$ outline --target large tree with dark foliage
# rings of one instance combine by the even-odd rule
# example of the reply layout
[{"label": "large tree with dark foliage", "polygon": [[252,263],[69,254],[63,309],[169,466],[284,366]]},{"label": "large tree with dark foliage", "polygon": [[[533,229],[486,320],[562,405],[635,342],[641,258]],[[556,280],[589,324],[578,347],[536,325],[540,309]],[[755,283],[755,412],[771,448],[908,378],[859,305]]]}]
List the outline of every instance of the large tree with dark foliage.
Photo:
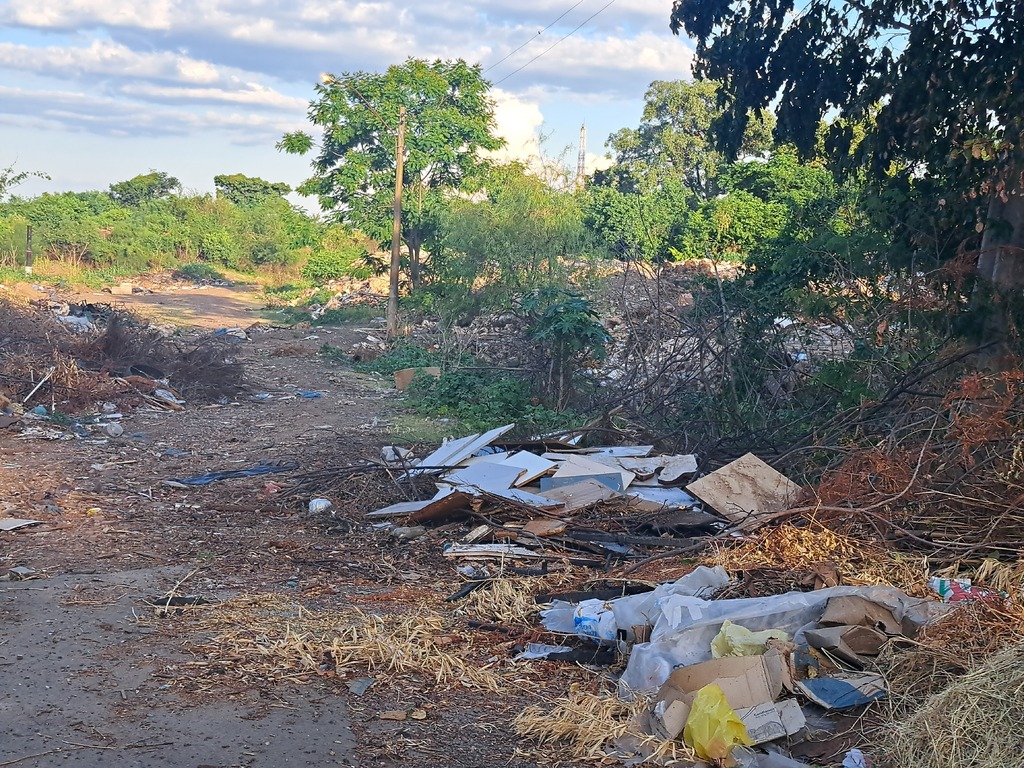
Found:
[{"label": "large tree with dark foliage", "polygon": [[[923,181],[922,188],[947,190],[948,194],[934,194],[935,211],[963,203],[961,251],[978,255],[976,297],[994,296],[1010,304],[1024,285],[1024,2],[1013,0],[675,0],[671,15],[672,32],[685,32],[697,41],[697,75],[721,80],[727,108],[716,129],[722,147],[733,155],[738,151],[751,110],[773,107],[777,115],[776,138],[794,143],[805,155],[812,151],[821,119],[832,120],[825,147],[847,167],[870,168],[875,178]],[[868,127],[864,141],[854,142],[853,126]],[[988,331],[1005,330],[1005,312],[1002,320]]]}]

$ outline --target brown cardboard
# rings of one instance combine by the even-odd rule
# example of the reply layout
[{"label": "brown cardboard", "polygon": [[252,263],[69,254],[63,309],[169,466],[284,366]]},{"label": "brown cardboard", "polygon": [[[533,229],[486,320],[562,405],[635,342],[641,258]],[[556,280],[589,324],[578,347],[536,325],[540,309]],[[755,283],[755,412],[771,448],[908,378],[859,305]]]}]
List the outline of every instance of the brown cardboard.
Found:
[{"label": "brown cardboard", "polygon": [[802,716],[795,715],[789,703],[776,707],[775,700],[784,690],[792,687],[786,655],[777,649],[770,649],[761,656],[723,658],[679,668],[672,673],[657,695],[653,720],[657,726],[658,735],[664,738],[674,738],[681,732],[696,692],[708,684],[715,683],[721,688],[731,706],[746,726],[757,744],[793,733],[803,727]]},{"label": "brown cardboard", "polygon": [[395,371],[394,376],[395,386],[398,391],[403,391],[407,390],[417,372],[421,372],[434,377],[440,377],[442,371],[437,367],[416,367],[412,368],[408,368]]},{"label": "brown cardboard", "polygon": [[879,604],[855,595],[830,598],[818,626],[824,627],[848,625],[872,627],[888,635],[899,635],[903,633],[903,627],[890,610]]},{"label": "brown cardboard", "polygon": [[887,635],[873,627],[844,625],[821,628],[807,631],[805,637],[810,646],[826,653],[831,656],[861,667],[867,665],[864,656],[876,656],[888,639]]},{"label": "brown cardboard", "polygon": [[794,734],[807,724],[799,703],[791,698],[781,702],[766,702],[750,708],[736,710],[737,716],[742,720],[753,743],[760,744]]}]

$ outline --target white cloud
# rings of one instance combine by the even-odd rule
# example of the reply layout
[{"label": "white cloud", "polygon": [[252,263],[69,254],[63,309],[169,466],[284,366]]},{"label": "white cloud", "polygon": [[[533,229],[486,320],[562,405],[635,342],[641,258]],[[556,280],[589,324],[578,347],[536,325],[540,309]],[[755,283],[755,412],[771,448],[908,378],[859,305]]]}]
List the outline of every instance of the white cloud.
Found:
[{"label": "white cloud", "polygon": [[496,133],[506,141],[505,147],[490,154],[494,159],[501,161],[521,160],[528,161],[540,154],[540,130],[544,120],[539,104],[534,101],[524,100],[514,94],[496,89],[493,94],[495,106]]},{"label": "white cloud", "polygon": [[[281,131],[301,127],[320,72],[378,71],[407,57],[460,58],[490,66],[524,43],[528,44],[484,75],[494,83],[499,131],[508,142],[504,157],[528,158],[541,154],[540,134],[554,132],[553,146],[571,146],[573,168],[578,124],[585,118],[593,128],[590,143],[596,148],[610,131],[632,122],[650,80],[686,77],[692,60],[692,48],[668,31],[669,1],[620,0],[522,71],[500,82],[590,16],[603,2],[585,2],[541,36],[537,33],[570,4],[553,8],[549,0],[442,0],[412,4],[395,0],[0,0],[0,19],[6,42],[0,43],[0,120],[8,125],[42,125],[57,131],[113,136],[200,135],[214,126],[237,142],[265,141],[269,149]],[[588,157],[588,167],[601,162],[601,156]]]}]

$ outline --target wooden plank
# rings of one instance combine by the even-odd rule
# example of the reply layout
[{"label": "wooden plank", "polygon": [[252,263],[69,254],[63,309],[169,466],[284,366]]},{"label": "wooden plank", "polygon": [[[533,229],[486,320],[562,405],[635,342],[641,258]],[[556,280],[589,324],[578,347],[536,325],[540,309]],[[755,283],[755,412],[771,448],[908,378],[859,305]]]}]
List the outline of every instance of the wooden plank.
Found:
[{"label": "wooden plank", "polygon": [[459,491],[441,492],[423,508],[409,516],[409,522],[414,524],[445,519],[469,512],[472,508],[473,495]]},{"label": "wooden plank", "polygon": [[523,532],[540,537],[558,535],[566,530],[567,525],[566,521],[557,519],[547,518],[529,520],[523,527]]},{"label": "wooden plank", "polygon": [[483,490],[508,490],[524,471],[521,467],[509,465],[499,462],[485,461],[476,463],[469,467],[457,470],[449,473],[443,477],[444,482],[457,487],[468,487]]},{"label": "wooden plank", "polygon": [[692,476],[697,472],[698,464],[696,456],[692,455],[681,455],[669,457],[671,460],[663,466],[658,476],[659,482],[665,485],[671,485],[679,483],[685,478]]},{"label": "wooden plank", "polygon": [[558,476],[541,478],[540,483],[540,489],[542,493],[552,489],[574,484],[584,479],[591,479],[601,483],[613,490],[619,492],[623,491],[622,484],[622,476],[617,472],[610,471],[606,473],[592,474],[581,476],[577,476],[573,475],[569,476],[559,477]]},{"label": "wooden plank", "polygon": [[417,512],[432,503],[432,499],[431,500],[417,501],[401,502],[367,513],[366,517],[373,518],[398,517],[408,515]]},{"label": "wooden plank", "polygon": [[736,524],[737,530],[750,530],[757,527],[760,519],[794,504],[801,490],[799,486],[752,454],[748,454],[686,486],[687,490],[728,520]]}]

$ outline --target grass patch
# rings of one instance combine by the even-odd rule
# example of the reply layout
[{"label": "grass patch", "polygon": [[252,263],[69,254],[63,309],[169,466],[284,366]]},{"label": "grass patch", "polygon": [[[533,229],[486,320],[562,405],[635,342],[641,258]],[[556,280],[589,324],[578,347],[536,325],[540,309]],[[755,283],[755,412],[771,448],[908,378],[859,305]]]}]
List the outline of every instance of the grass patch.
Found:
[{"label": "grass patch", "polygon": [[410,386],[408,392],[410,404],[418,413],[455,419],[468,431],[483,431],[513,421],[517,426],[517,433],[528,434],[570,428],[579,424],[582,420],[578,415],[570,411],[559,412],[546,407],[532,394],[533,382],[529,379],[491,371],[456,370],[444,372],[439,378],[417,373]]},{"label": "grass patch", "polygon": [[[429,350],[406,341],[399,341],[385,354],[380,356],[374,360],[356,365],[357,370],[378,373],[389,377],[396,371],[408,368],[436,366],[440,367],[445,361],[440,353]],[[464,363],[472,364],[471,357]]]},{"label": "grass patch", "polygon": [[440,443],[447,437],[464,435],[468,432],[458,420],[450,419],[440,420],[428,417],[416,412],[405,412],[397,415],[390,419],[392,425],[388,431],[393,441],[397,443],[413,444],[418,443]]}]

